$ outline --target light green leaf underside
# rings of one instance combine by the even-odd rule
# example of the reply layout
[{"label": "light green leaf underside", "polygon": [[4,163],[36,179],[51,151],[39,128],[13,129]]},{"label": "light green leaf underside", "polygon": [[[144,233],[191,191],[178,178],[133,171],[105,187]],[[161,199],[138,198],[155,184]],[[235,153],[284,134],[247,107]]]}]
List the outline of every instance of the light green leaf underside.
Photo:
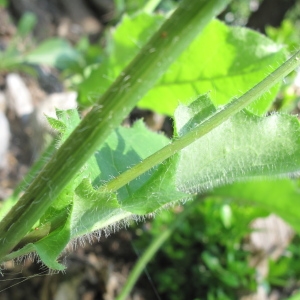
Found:
[{"label": "light green leaf underside", "polygon": [[[176,177],[176,185],[178,189],[184,192],[201,193],[222,185],[236,181],[242,181],[257,177],[276,176],[286,176],[292,173],[298,173],[300,169],[300,132],[299,123],[296,117],[287,115],[274,114],[267,117],[259,117],[246,111],[241,111],[230,119],[184,149],[180,153],[180,159],[177,166]],[[202,102],[201,99],[191,105],[191,108],[183,106],[179,107],[175,113],[176,127],[180,136],[190,129],[188,128],[197,126],[200,112],[197,115],[195,107],[198,103],[198,110],[202,109],[205,113],[208,107],[212,115],[214,112],[207,96],[202,96]],[[195,120],[191,123],[191,118],[195,116]]]},{"label": "light green leaf underside", "polygon": [[[246,28],[230,27],[217,20],[213,20],[171,67],[165,75],[160,79],[156,85],[139,103],[139,107],[148,108],[172,116],[178,103],[188,103],[198,95],[211,91],[212,102],[217,106],[223,105],[229,102],[231,98],[241,95],[282,63],[286,57],[284,49],[262,35]],[[123,21],[116,29],[109,50],[110,55],[90,75],[80,86],[79,90],[81,103],[87,105],[102,94],[130,61],[149,37],[163,21],[162,17],[148,15],[143,13],[133,17],[124,17]],[[278,85],[250,106],[249,110],[262,115],[268,110],[278,91]]]},{"label": "light green leaf underside", "polygon": [[177,171],[176,166],[177,154],[171,159],[167,160],[156,169],[150,173],[148,180],[141,186],[137,189],[132,191],[126,199],[122,199],[122,207],[127,210],[133,213],[141,215],[151,213],[163,207],[168,204],[171,204],[177,201],[182,200],[186,200],[191,199],[191,195],[181,191],[178,191],[175,185],[175,175]]}]

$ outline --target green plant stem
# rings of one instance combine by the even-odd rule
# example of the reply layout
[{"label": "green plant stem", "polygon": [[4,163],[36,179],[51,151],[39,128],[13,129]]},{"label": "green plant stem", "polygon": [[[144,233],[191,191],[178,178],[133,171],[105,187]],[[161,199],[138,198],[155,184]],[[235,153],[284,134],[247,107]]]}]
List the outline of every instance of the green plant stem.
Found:
[{"label": "green plant stem", "polygon": [[282,65],[251,89],[239,98],[234,100],[218,111],[210,118],[202,123],[190,132],[179,138],[147,158],[127,171],[126,171],[106,184],[100,187],[101,190],[110,191],[115,191],[152,168],[154,167],[200,138],[246,107],[266,92],[274,85],[279,82],[299,65],[300,65],[300,51],[299,51]]},{"label": "green plant stem", "polygon": [[183,51],[211,20],[215,16],[225,7],[229,0],[199,0],[195,1],[183,0],[172,15],[152,37],[139,53],[104,94],[61,147],[54,154],[20,199],[0,223],[0,260],[13,249],[24,236],[30,231],[32,227],[50,206],[89,158],[128,114],[134,106],[156,82]]},{"label": "green plant stem", "polygon": [[121,292],[115,300],[125,300],[143,271],[145,267],[148,263],[154,256],[156,252],[160,249],[163,243],[167,240],[178,225],[180,225],[197,203],[197,201],[193,201],[190,205],[186,206],[182,212],[178,214],[174,222],[165,230],[159,235],[158,235],[146,250],[135,265],[128,278]]}]

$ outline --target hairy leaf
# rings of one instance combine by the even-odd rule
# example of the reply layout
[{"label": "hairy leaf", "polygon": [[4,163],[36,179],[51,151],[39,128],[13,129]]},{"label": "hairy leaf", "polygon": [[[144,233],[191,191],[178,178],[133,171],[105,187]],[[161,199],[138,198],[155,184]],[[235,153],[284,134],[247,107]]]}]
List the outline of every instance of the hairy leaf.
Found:
[{"label": "hairy leaf", "polygon": [[71,234],[72,238],[91,233],[96,230],[102,229],[108,226],[114,225],[118,222],[132,215],[122,210],[116,198],[116,195],[111,193],[102,193],[95,190],[86,178],[76,189],[76,195],[74,199],[74,205],[71,214]]},{"label": "hairy leaf", "polygon": [[[176,173],[176,186],[183,192],[201,193],[219,186],[236,181],[243,181],[255,177],[278,176],[286,176],[300,171],[300,133],[299,122],[295,116],[276,114],[265,117],[260,117],[244,110],[239,113],[181,151]],[[201,122],[199,116],[204,113],[213,115],[216,111],[212,107],[208,97],[204,96],[189,106],[180,106],[175,113],[176,126],[179,136],[183,135]]]}]

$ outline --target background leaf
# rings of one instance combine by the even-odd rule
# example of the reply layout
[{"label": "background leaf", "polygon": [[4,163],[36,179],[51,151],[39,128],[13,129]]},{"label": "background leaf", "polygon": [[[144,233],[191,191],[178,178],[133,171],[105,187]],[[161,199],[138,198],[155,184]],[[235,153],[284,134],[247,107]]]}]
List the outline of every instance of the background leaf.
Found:
[{"label": "background leaf", "polygon": [[33,30],[37,22],[37,17],[32,13],[28,12],[23,15],[18,24],[18,28],[17,32],[20,36],[24,38],[27,35]]},{"label": "background leaf", "polygon": [[[164,75],[158,83],[141,101],[138,105],[144,108],[149,108],[162,113],[172,115],[179,102],[184,103],[190,102],[190,99],[204,93],[210,92],[211,99],[214,105],[218,107],[227,103],[234,97],[238,97],[251,88],[282,63],[285,59],[285,50],[264,36],[256,32],[246,28],[238,27],[230,27],[217,20],[213,20],[205,29],[193,42],[180,57],[170,68],[168,72]],[[248,107],[249,110],[257,114],[263,114],[269,109],[271,104],[279,90],[278,84],[262,97]]]},{"label": "background leaf", "polygon": [[67,68],[75,64],[78,64],[82,59],[78,52],[69,44],[66,40],[58,38],[51,38],[53,39],[48,39],[42,43],[36,48],[25,56],[24,61],[31,63],[48,65],[57,67],[62,69]]},{"label": "background leaf", "polygon": [[[234,97],[240,96],[282,63],[285,59],[285,50],[267,38],[252,30],[238,27],[230,27],[215,19],[205,29],[184,52],[159,81],[156,85],[138,104],[141,108],[146,108],[169,115],[173,114],[179,102],[188,103],[198,95],[211,91],[211,98],[215,106],[225,105]],[[133,17],[124,17],[121,24],[117,27],[109,48],[110,56],[103,61],[79,87],[80,103],[86,105],[96,97],[102,94],[130,61],[154,31],[163,21],[162,17],[148,15],[142,13]],[[279,89],[279,84],[250,106],[249,110],[257,114],[264,114],[269,108]]]},{"label": "background leaf", "polygon": [[120,24],[116,28],[116,29],[108,43],[107,54],[103,58],[103,60],[100,65],[91,72],[90,76],[79,85],[79,100],[81,105],[89,105],[95,102],[95,99],[102,95],[121,72],[124,67],[131,61],[141,48],[164,21],[164,16],[154,16],[144,13],[142,13],[132,17],[124,15]]}]

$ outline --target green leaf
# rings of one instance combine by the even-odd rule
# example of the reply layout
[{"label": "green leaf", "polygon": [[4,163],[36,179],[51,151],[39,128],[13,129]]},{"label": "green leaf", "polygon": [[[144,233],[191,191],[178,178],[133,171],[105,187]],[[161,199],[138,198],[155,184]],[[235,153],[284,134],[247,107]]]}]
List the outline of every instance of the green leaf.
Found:
[{"label": "green leaf", "polygon": [[67,68],[81,61],[82,59],[79,54],[66,40],[58,38],[48,39],[42,43],[35,49],[29,53],[24,58],[25,62],[54,66],[61,69]]},{"label": "green leaf", "polygon": [[287,222],[300,234],[300,226],[299,222],[300,216],[300,197],[299,182],[286,179],[269,180],[242,182],[235,183],[230,185],[218,188],[214,190],[214,194],[227,197],[230,197],[239,203],[242,201],[244,202],[253,203],[260,206],[269,211],[275,213]]},{"label": "green leaf", "polygon": [[[85,177],[92,181],[92,186],[86,178],[76,190],[76,196],[72,216],[72,236],[78,236],[103,227],[134,214],[144,214],[151,213],[169,203],[191,197],[188,193],[204,192],[218,186],[235,181],[246,180],[253,177],[271,175],[284,175],[289,172],[296,172],[299,168],[299,123],[295,117],[282,115],[274,115],[267,117],[258,117],[244,110],[199,140],[182,150],[181,154],[173,157],[139,177],[117,191],[117,195],[98,192],[94,189],[125,171],[129,166],[134,165],[168,144],[169,140],[162,135],[157,134],[146,129],[142,122],[136,122],[132,128],[120,127],[110,136],[82,171],[76,182]],[[217,112],[207,95],[203,95],[188,106],[181,105],[175,113],[177,135],[182,136]],[[68,132],[77,124],[78,120],[72,122],[62,114],[68,124]],[[101,199],[111,199],[102,204]],[[104,212],[108,204],[108,213]],[[277,161],[276,167],[273,160]],[[87,204],[88,208],[84,209]]]},{"label": "green leaf", "polygon": [[[130,194],[125,198],[121,200],[122,206],[126,210],[136,214],[143,215],[154,212],[158,209],[162,209],[165,205],[173,203],[180,200],[190,200],[192,196],[180,191],[178,191],[175,184],[176,162],[177,154],[172,159],[168,160],[162,164],[156,169],[150,172],[149,176],[138,189],[132,190]],[[132,186],[137,180],[133,180],[135,181],[130,182],[128,186]]]},{"label": "green leaf", "polygon": [[[197,95],[211,91],[211,97],[215,106],[225,105],[234,97],[240,96],[263,78],[285,60],[285,50],[261,34],[246,28],[230,27],[217,20],[213,20],[198,37],[169,69],[156,85],[139,103],[140,107],[151,109],[164,114],[173,115],[178,102],[187,103]],[[116,30],[110,48],[109,55],[99,67],[95,69],[79,88],[81,104],[87,104],[103,93],[119,74],[124,66],[129,63],[141,46],[145,43],[151,32],[155,30],[162,21],[162,17],[152,16],[143,13],[133,17],[126,16]],[[250,105],[249,110],[257,114],[263,114],[268,110],[278,91],[280,85],[277,85],[254,103]],[[161,38],[167,38],[167,34]],[[205,45],[213,45],[208,47]]]},{"label": "green leaf", "polygon": [[[27,254],[32,252],[36,252],[39,256],[42,262],[49,268],[53,270],[64,270],[65,266],[59,263],[57,259],[66,246],[70,239],[70,216],[64,219],[63,225],[58,228],[38,241],[34,243],[28,243],[22,248],[16,251],[9,254],[7,259],[12,259],[21,255]],[[34,236],[36,232],[32,232]],[[38,232],[41,229],[37,228]],[[37,231],[37,235],[39,234]]]},{"label": "green leaf", "polygon": [[82,84],[79,85],[79,100],[81,104],[86,105],[91,104],[91,101],[94,102],[93,98],[97,98],[104,93],[121,72],[124,67],[130,62],[140,50],[141,48],[164,21],[163,17],[158,15],[154,16],[145,13],[141,13],[132,18],[126,15],[122,19],[121,23],[117,27],[113,34],[107,50],[107,55],[103,58],[103,62],[98,66]]},{"label": "green leaf", "polygon": [[[114,225],[118,222],[132,216],[132,213],[137,213],[144,214],[152,212],[163,205],[163,200],[166,203],[176,199],[171,197],[175,195],[167,192],[171,189],[176,191],[174,186],[170,186],[166,180],[169,176],[163,175],[166,178],[160,178],[162,166],[152,177],[152,172],[146,174],[140,177],[139,180],[131,182],[125,187],[119,190],[117,194],[98,192],[95,188],[126,170],[129,166],[137,163],[170,142],[164,135],[149,131],[141,121],[134,123],[133,128],[127,128],[121,127],[111,134],[104,144],[88,162],[74,181],[64,190],[47,211],[41,219],[42,223],[51,222],[56,222],[56,215],[61,212],[63,208],[70,210],[68,207],[73,201],[73,207],[71,211],[71,230],[70,237],[73,238],[90,233],[96,230],[105,229],[105,227]],[[62,133],[66,133],[60,138],[65,139],[67,134],[78,124],[78,115],[76,110],[64,111],[56,111],[59,118],[57,122],[61,122],[59,127],[63,127]],[[156,201],[152,201],[153,195],[147,197],[148,187],[150,183],[154,191],[159,185],[163,185],[163,189],[168,197],[160,199],[159,194],[156,192]],[[142,197],[136,199],[138,192]],[[169,172],[173,179],[174,172]],[[153,178],[156,178],[156,182],[152,184]],[[93,180],[93,186],[89,181]],[[182,193],[178,193],[182,199]],[[56,233],[61,234],[60,230]],[[78,184],[82,179],[82,183]]]},{"label": "green leaf", "polygon": [[64,133],[66,129],[66,125],[61,121],[54,118],[50,117],[46,115],[47,120],[49,124],[52,128],[53,129],[61,133]]},{"label": "green leaf", "polygon": [[35,26],[37,22],[37,18],[33,13],[27,12],[22,16],[18,24],[18,33],[21,37],[25,37],[27,35],[32,31]]},{"label": "green leaf", "polygon": [[57,140],[58,140],[57,145],[60,144],[66,140],[75,128],[80,122],[80,117],[77,110],[75,109],[66,110],[62,110],[56,109],[56,113],[57,119],[52,117],[46,116],[48,122],[51,127],[60,134]]},{"label": "green leaf", "polygon": [[100,175],[94,185],[99,185],[117,176],[129,168],[163,147],[171,141],[163,135],[153,132],[146,128],[144,123],[141,120],[134,123],[133,128],[120,127],[115,130],[107,139],[95,155],[100,172]]},{"label": "green leaf", "polygon": [[[238,97],[260,81],[275,68],[279,66],[285,59],[285,50],[264,36],[256,32],[246,28],[238,27],[230,27],[217,20],[213,20],[205,29],[202,34],[198,36],[188,48],[170,68],[168,72],[164,75],[158,83],[139,103],[140,107],[152,109],[161,113],[172,115],[179,102],[186,103],[196,96],[211,91],[211,99],[214,105],[218,106],[226,104],[234,97]],[[257,114],[263,114],[268,110],[278,91],[279,84],[255,102],[249,106],[249,110]],[[165,102],[160,100],[165,98]]]},{"label": "green leaf", "polygon": [[104,193],[96,191],[90,183],[88,179],[84,179],[76,190],[76,195],[71,215],[71,234],[72,238],[81,236],[106,227],[114,225],[119,221],[131,216],[131,213],[122,210],[120,205],[117,200],[115,194],[109,193]]},{"label": "green leaf", "polygon": [[[134,123],[132,128],[121,127],[111,134],[104,144],[86,164],[76,182],[81,178],[86,177],[77,188],[72,213],[72,219],[71,223],[72,230],[71,237],[86,234],[112,224],[133,214],[143,214],[150,213],[170,202],[191,197],[181,192],[177,192],[174,184],[175,164],[166,163],[139,177],[138,180],[133,181],[118,191],[117,198],[112,194],[97,192],[95,188],[115,177],[132,165],[134,165],[169,143],[169,139],[162,135],[149,131],[141,121]],[[78,122],[71,122],[66,119],[67,132]],[[69,198],[72,194],[72,187],[64,192]],[[51,208],[47,215],[53,215],[53,208]],[[59,119],[67,117],[63,113]],[[68,115],[74,115],[69,110]],[[93,186],[88,182],[92,180]],[[69,200],[65,204],[66,208],[69,202]],[[54,204],[58,201],[64,201],[62,200],[56,200]]]},{"label": "green leaf", "polygon": [[[47,253],[46,248],[59,239],[61,245],[66,245],[69,239],[111,226],[135,214],[144,214],[151,213],[169,203],[191,197],[185,193],[190,193],[202,191],[233,181],[269,174],[276,175],[299,171],[299,122],[294,116],[274,115],[266,117],[258,117],[246,111],[242,111],[203,137],[184,149],[180,155],[176,154],[162,164],[143,175],[138,180],[134,180],[115,193],[111,193],[95,190],[103,181],[110,180],[109,176],[116,176],[131,164],[135,164],[149,155],[167,145],[170,141],[162,135],[151,132],[146,129],[142,122],[137,122],[133,128],[118,128],[107,140],[97,153],[80,172],[77,176],[53,203],[41,220],[41,224],[53,222],[54,231],[44,238],[33,245],[44,261],[49,267],[58,269],[63,267],[55,261],[62,248],[56,247]],[[187,134],[196,126],[216,113],[215,109],[207,95],[203,95],[196,101],[187,106],[181,105],[175,113],[177,135],[181,136]],[[79,116],[75,111],[61,112],[56,112],[69,133],[78,122]],[[68,215],[67,223],[59,227],[55,223],[57,219],[57,213],[63,216]],[[285,218],[291,214],[285,212],[279,204],[273,210],[278,209]],[[300,216],[294,214],[292,222],[297,223]],[[93,170],[89,169],[89,164],[94,166]],[[249,188],[249,192],[253,193],[253,188]],[[65,208],[66,214],[60,214]],[[274,165],[275,158],[279,165]],[[265,199],[263,203],[267,207],[267,203]],[[294,198],[299,200],[299,194]],[[93,186],[89,178],[93,179]],[[69,208],[73,201],[73,208]],[[273,200],[269,202],[274,206]],[[177,190],[178,185],[181,189]]]},{"label": "green leaf", "polygon": [[[99,175],[93,183],[94,186],[99,186],[104,183],[117,176],[139,162],[168,144],[169,140],[162,135],[149,131],[141,121],[134,123],[133,128],[128,128],[120,127],[111,135],[95,155],[97,162]],[[177,192],[174,183],[175,165],[172,160],[172,165],[167,162],[158,167],[154,167],[151,171],[145,173],[125,186],[118,190],[118,200],[124,210],[129,211],[135,214],[145,214],[150,213],[161,207],[165,204],[185,198],[191,197],[181,192]]]},{"label": "green leaf", "polygon": [[[99,192],[94,189],[125,171],[130,166],[136,164],[169,143],[169,139],[162,134],[158,134],[147,129],[142,121],[138,121],[130,128],[120,127],[111,134],[103,145],[87,163],[75,180],[64,190],[44,216],[42,217],[43,222],[51,222],[51,219],[55,221],[55,216],[63,207],[67,207],[73,201],[71,228],[71,238],[77,237],[105,227],[134,214],[146,214],[154,211],[167,203],[189,197],[188,195],[176,191],[174,184],[174,178],[175,170],[171,170],[176,166],[167,163],[146,173],[119,190],[117,195]],[[69,132],[78,124],[78,116],[76,110],[64,111],[57,112],[60,121],[65,127],[64,131]],[[86,178],[79,184],[74,195],[75,188],[82,179]],[[153,191],[153,193],[149,192],[149,186]],[[89,183],[91,180],[93,185]]]},{"label": "green leaf", "polygon": [[70,235],[70,218],[67,218],[65,225],[59,228],[48,235],[44,238],[34,244],[34,247],[44,264],[51,269],[56,270],[61,270],[65,269],[65,266],[57,262],[58,257],[64,249],[70,240],[71,236]]},{"label": "green leaf", "polygon": [[[239,113],[181,151],[176,174],[176,184],[180,191],[184,192],[201,193],[216,187],[236,181],[248,180],[252,178],[271,176],[286,176],[300,171],[300,133],[299,122],[296,116],[276,114],[265,117],[260,117],[244,110]],[[180,106],[175,113],[176,127],[180,137],[202,122],[202,115],[207,118],[208,111],[212,116],[215,112],[207,95],[188,106]]]}]

